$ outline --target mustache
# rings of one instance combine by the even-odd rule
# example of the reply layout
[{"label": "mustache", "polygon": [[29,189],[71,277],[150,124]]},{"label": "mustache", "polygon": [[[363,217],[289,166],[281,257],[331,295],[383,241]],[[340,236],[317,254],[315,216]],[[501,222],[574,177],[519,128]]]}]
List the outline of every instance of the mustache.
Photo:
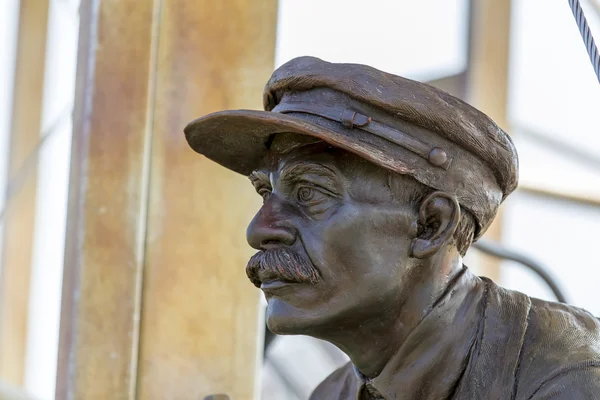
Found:
[{"label": "mustache", "polygon": [[256,286],[260,288],[262,282],[266,280],[281,280],[296,283],[317,283],[320,279],[320,275],[317,269],[313,265],[311,261],[299,253],[290,249],[282,247],[261,251],[251,257],[246,268],[246,273],[251,282]]}]

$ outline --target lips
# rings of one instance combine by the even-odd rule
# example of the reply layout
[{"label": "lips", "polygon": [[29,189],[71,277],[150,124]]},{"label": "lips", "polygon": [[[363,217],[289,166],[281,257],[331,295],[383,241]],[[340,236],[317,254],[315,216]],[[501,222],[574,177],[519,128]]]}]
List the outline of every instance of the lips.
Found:
[{"label": "lips", "polygon": [[287,287],[291,285],[298,284],[298,282],[292,281],[281,276],[277,274],[273,271],[265,270],[261,270],[258,274],[258,278],[260,282],[260,289],[267,293],[273,293],[283,288]]},{"label": "lips", "polygon": [[284,277],[272,270],[267,270],[263,269],[258,271],[257,277],[261,284],[272,282],[279,281],[285,282],[292,283],[292,281]]},{"label": "lips", "polygon": [[267,281],[263,281],[261,284],[260,288],[265,292],[275,292],[279,290],[280,289],[288,287],[292,285],[296,285],[298,283],[281,280],[269,280]]}]

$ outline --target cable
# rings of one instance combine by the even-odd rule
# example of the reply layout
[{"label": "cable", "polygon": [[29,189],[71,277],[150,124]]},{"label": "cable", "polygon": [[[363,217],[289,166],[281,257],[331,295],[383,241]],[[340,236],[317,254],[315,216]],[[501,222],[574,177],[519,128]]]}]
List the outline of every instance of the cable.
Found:
[{"label": "cable", "polygon": [[595,73],[599,82],[600,82],[600,54],[596,45],[582,8],[580,4],[579,0],[569,0],[569,4],[571,8],[587,51]]},{"label": "cable", "polygon": [[559,286],[543,266],[531,259],[508,249],[498,244],[483,240],[480,240],[472,245],[473,247],[486,254],[499,258],[514,261],[528,268],[542,279],[552,291],[557,300],[562,303],[567,303],[566,298]]},{"label": "cable", "polygon": [[38,159],[42,149],[50,137],[56,133],[61,125],[70,117],[72,110],[72,105],[68,105],[50,125],[50,126],[41,133],[39,141],[27,156],[21,166],[20,166],[6,186],[5,191],[5,198],[3,207],[0,211],[0,223],[2,223],[6,212],[13,198],[19,191],[31,172],[32,172],[37,165]]}]

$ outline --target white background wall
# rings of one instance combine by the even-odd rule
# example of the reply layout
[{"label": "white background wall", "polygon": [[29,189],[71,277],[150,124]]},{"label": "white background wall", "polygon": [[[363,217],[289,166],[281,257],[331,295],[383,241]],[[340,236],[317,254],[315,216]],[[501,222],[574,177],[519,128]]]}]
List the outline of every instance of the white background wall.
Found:
[{"label": "white background wall", "polygon": [[[514,1],[511,49],[509,118],[520,159],[520,184],[548,188],[560,192],[600,199],[600,88],[567,1],[557,0]],[[600,260],[593,252],[600,243],[600,208],[580,205],[518,193],[511,196],[505,205],[503,241],[510,247],[526,254],[546,265],[565,291],[571,304],[583,307],[600,316]],[[540,281],[522,268],[507,262],[500,282],[505,286],[542,298],[553,299],[551,294]],[[597,41],[600,36],[600,16],[589,7],[590,3],[581,1]],[[583,157],[566,156],[565,147],[569,147],[598,162],[586,162]],[[540,138],[565,144],[555,149],[548,146]]]},{"label": "white background wall", "polygon": [[[71,118],[74,90],[76,47],[78,32],[78,3],[67,0],[51,0],[50,4],[46,53],[45,78],[41,135],[49,135],[39,153],[36,220],[32,268],[25,382],[25,389],[40,399],[53,399],[54,395],[64,246],[71,131]],[[0,210],[4,206],[11,117],[19,14],[19,0],[1,0],[0,5],[0,189]]]},{"label": "white background wall", "polygon": [[297,56],[311,55],[333,62],[348,62],[368,64],[391,73],[422,80],[431,80],[461,72],[466,66],[467,46],[466,37],[468,26],[467,14],[468,4],[467,0],[369,0],[280,0],[277,36],[276,59],[277,66]]},{"label": "white background wall", "polygon": [[[4,209],[5,203],[5,188],[7,184],[8,154],[10,143],[10,135],[12,112],[12,105],[17,44],[19,13],[19,0],[2,0],[0,3],[0,210]],[[2,240],[3,226],[3,221],[0,216],[0,244]],[[2,246],[0,246],[0,260],[2,259]],[[1,274],[2,263],[0,261],[0,274]]]},{"label": "white background wall", "polygon": [[29,392],[41,400],[54,398],[58,345],[67,201],[72,130],[72,115],[76,66],[76,58],[79,20],[78,15],[78,2],[66,0],[51,0],[49,12],[41,135],[49,135],[39,154],[36,220],[30,294],[25,387]]}]

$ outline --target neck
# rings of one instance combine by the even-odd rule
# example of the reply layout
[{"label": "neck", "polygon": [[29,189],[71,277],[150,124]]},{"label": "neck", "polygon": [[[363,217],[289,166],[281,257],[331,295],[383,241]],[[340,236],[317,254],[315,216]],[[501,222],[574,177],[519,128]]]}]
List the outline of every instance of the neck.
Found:
[{"label": "neck", "polygon": [[[406,276],[401,295],[389,302],[387,309],[381,309],[379,313],[367,316],[361,315],[354,315],[353,324],[343,323],[337,325],[335,330],[329,330],[318,337],[334,344],[349,356],[356,368],[364,375],[369,378],[374,378],[381,372],[390,359],[394,355],[411,332],[436,305],[439,300],[445,295],[448,289],[463,272],[462,259],[456,251],[449,250],[425,260],[420,260],[412,266]],[[368,312],[373,310],[369,307],[365,307]]]}]

